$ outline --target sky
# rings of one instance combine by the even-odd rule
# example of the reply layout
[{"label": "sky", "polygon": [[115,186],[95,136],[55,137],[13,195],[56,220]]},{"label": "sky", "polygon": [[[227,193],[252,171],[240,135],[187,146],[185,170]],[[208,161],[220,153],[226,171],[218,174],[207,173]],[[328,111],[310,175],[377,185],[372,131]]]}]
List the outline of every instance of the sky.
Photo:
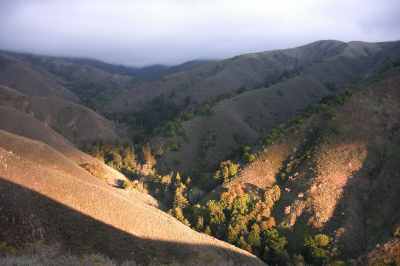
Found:
[{"label": "sky", "polygon": [[374,42],[396,40],[400,40],[400,0],[231,0],[0,0],[0,49],[29,52],[41,54],[93,58],[113,63],[140,66],[155,64],[176,64],[195,59],[214,59],[225,58],[245,53],[293,47],[319,40],[333,39],[345,41],[357,40]]}]

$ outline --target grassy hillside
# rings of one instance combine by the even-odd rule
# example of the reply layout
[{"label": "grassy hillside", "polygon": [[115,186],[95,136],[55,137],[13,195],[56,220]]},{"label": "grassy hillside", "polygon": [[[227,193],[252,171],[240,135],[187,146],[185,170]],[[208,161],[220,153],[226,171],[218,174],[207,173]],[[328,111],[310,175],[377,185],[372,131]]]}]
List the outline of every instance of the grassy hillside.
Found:
[{"label": "grassy hillside", "polygon": [[221,261],[236,264],[263,265],[255,257],[215,239],[195,232],[147,203],[147,196],[137,192],[129,192],[113,188],[91,175],[76,163],[49,146],[39,142],[1,131],[0,146],[1,205],[2,213],[0,221],[2,230],[0,240],[15,249],[22,248],[27,244],[42,240],[46,243],[59,243],[64,250],[68,250],[76,254],[101,253],[119,261],[132,259],[141,263],[157,262],[162,263],[179,263],[187,265],[196,265],[205,261],[211,265],[220,265]]},{"label": "grassy hillside", "polygon": [[42,70],[34,69],[31,64],[4,53],[0,52],[0,84],[6,86],[12,87],[22,93],[33,96],[43,96],[47,97],[51,96],[55,96],[76,102],[78,102],[79,98],[69,90],[64,87],[59,80],[46,71]]},{"label": "grassy hillside", "polygon": [[[156,148],[162,150],[161,163],[162,168],[174,168],[191,174],[198,169],[214,169],[219,162],[238,152],[245,145],[253,145],[263,136],[269,133],[272,128],[287,121],[312,104],[318,103],[324,97],[340,94],[357,82],[383,69],[399,58],[400,52],[400,46],[398,42],[390,43],[361,43],[357,42],[345,43],[327,41],[314,43],[303,47],[288,50],[240,56],[237,58],[225,61],[228,66],[237,67],[243,72],[248,71],[252,74],[261,72],[267,79],[274,79],[268,70],[277,71],[286,65],[280,62],[270,66],[260,65],[260,71],[249,70],[238,61],[250,58],[256,62],[268,62],[278,54],[291,58],[290,62],[302,65],[289,75],[274,81],[268,86],[245,91],[222,98],[210,105],[208,111],[175,120],[175,134],[165,134],[165,130],[160,133],[156,132],[153,144]],[[211,90],[215,93],[223,86],[199,88],[193,85],[193,95]],[[231,73],[237,79],[242,76]],[[253,81],[257,79],[248,78]]]},{"label": "grassy hillside", "polygon": [[[3,59],[3,64],[6,65],[6,57],[10,61],[17,62],[21,68],[23,65],[26,72],[40,73],[42,79],[46,79],[52,87],[61,86],[67,91],[71,92],[79,97],[80,101],[87,106],[101,113],[109,113],[108,103],[117,96],[124,93],[129,89],[141,83],[159,79],[166,75],[189,70],[210,62],[205,60],[195,60],[174,66],[155,65],[143,67],[133,67],[111,64],[92,59],[60,57],[7,52],[0,52]],[[3,84],[9,86],[16,85],[16,76],[12,69],[8,71],[11,76],[4,77]],[[52,94],[47,93],[39,95],[44,96],[49,96]],[[27,82],[31,78],[35,78],[28,75]],[[24,91],[27,95],[31,95],[28,91]]]},{"label": "grassy hillside", "polygon": [[[209,221],[213,233],[228,241],[232,228],[247,236],[256,223],[262,229],[265,223],[277,229],[288,241],[285,249],[290,254],[301,254],[308,263],[322,264],[337,259],[347,260],[358,259],[359,265],[372,264],[385,261],[386,264],[398,263],[398,228],[400,217],[397,213],[400,200],[398,192],[400,188],[399,177],[400,170],[398,165],[400,142],[399,122],[400,114],[400,70],[393,70],[383,75],[382,80],[363,86],[348,96],[337,98],[323,104],[281,128],[275,134],[268,137],[264,148],[257,153],[253,162],[243,166],[238,175],[202,199],[202,204],[209,213],[193,212],[190,208],[200,208],[195,206],[186,209],[190,222],[196,222],[202,214],[205,221]],[[247,205],[245,229],[228,215],[218,224],[213,223],[213,209],[209,207],[211,202],[226,213],[231,209],[232,199],[239,198],[243,199],[247,197],[253,204]],[[291,260],[284,253],[276,254],[281,262]],[[329,243],[325,246],[316,242],[318,233],[318,238],[326,238]],[[252,246],[252,250],[261,256],[265,253]],[[279,190],[277,201],[272,197]],[[235,236],[232,243],[240,244]],[[271,258],[266,257],[268,263]]]},{"label": "grassy hillside", "polygon": [[116,142],[118,138],[117,130],[113,123],[105,118],[84,106],[60,98],[52,97],[48,97],[28,96],[18,92],[10,88],[6,87],[0,85],[0,106],[5,106],[10,107],[22,112],[33,116],[64,136],[72,142],[79,145],[86,143],[91,143],[96,141],[111,142]]},{"label": "grassy hillside", "polygon": [[[0,255],[7,252],[9,261],[21,259],[43,261],[42,255],[28,252],[31,245],[45,249],[53,244],[58,247],[54,259],[59,261],[66,251],[71,251],[70,259],[81,263],[92,256],[111,264],[126,261],[142,264],[217,265],[263,265],[254,255],[271,265],[398,265],[399,259],[400,215],[399,181],[400,127],[400,42],[379,43],[320,41],[297,48],[242,55],[221,61],[192,62],[174,67],[155,66],[139,69],[112,65],[90,59],[74,59],[6,53],[0,53],[0,65],[4,70],[0,75],[0,91],[0,207],[5,214],[0,216],[0,227],[7,229],[0,233]],[[128,129],[131,143],[123,143],[120,137]],[[92,157],[73,146],[91,142],[85,149]],[[113,123],[82,104],[106,115]],[[26,72],[26,80],[16,78]]]},{"label": "grassy hillside", "polygon": [[[324,98],[321,102],[308,108],[293,119],[275,128],[252,150],[246,149],[247,164],[243,159],[238,163],[233,160],[221,162],[215,174],[196,179],[178,173],[166,175],[154,173],[144,173],[138,168],[131,177],[144,183],[150,193],[156,197],[169,212],[179,220],[197,230],[216,237],[255,254],[271,265],[288,265],[302,263],[314,265],[345,265],[351,263],[358,265],[385,265],[398,262],[398,243],[400,218],[397,214],[400,200],[398,193],[400,187],[398,166],[400,142],[399,136],[400,100],[400,70],[394,65],[390,70],[370,78],[341,94]],[[209,193],[205,193],[210,187],[214,189]]]}]

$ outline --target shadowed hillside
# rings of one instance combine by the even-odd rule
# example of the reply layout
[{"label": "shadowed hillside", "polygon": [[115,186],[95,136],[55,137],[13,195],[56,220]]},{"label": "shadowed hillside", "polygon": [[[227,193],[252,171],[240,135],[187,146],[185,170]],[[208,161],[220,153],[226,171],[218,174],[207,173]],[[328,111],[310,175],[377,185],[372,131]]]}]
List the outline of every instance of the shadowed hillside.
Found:
[{"label": "shadowed hillside", "polygon": [[0,209],[0,228],[0,252],[20,251],[13,260],[21,257],[31,244],[55,245],[60,247],[57,257],[70,251],[71,259],[80,262],[93,253],[118,262],[128,261],[146,265],[172,264],[185,265],[263,265],[259,258],[270,265],[395,265],[399,264],[400,210],[400,170],[398,164],[400,152],[400,42],[375,43],[328,41],[316,42],[296,48],[241,55],[219,61],[192,61],[174,67],[156,66],[134,68],[109,64],[94,60],[42,56],[4,52],[0,52]]},{"label": "shadowed hillside", "polygon": [[177,265],[198,265],[204,263],[211,265],[259,265],[263,265],[253,257],[247,254],[242,254],[236,251],[212,245],[191,243],[190,241],[176,242],[165,241],[133,235],[107,224],[92,217],[84,214],[61,203],[20,185],[10,182],[6,178],[0,177],[1,204],[2,212],[0,218],[0,225],[4,230],[0,234],[0,241],[16,248],[22,248],[25,244],[43,241],[47,243],[60,245],[59,249],[65,253],[70,252],[77,255],[100,253],[118,262],[129,261],[147,265],[169,265],[173,263]]},{"label": "shadowed hillside", "polygon": [[74,94],[63,86],[57,79],[48,72],[41,70],[36,70],[31,64],[17,59],[6,54],[0,53],[0,85],[3,85],[11,87],[25,94],[35,96],[55,96],[73,101],[78,102],[79,98]]},{"label": "shadowed hillside", "polygon": [[[250,58],[255,62],[270,62],[273,58],[276,65],[263,65],[258,73],[267,79],[272,79],[268,86],[263,87],[267,83],[259,83],[260,87],[256,89],[245,91],[218,101],[204,115],[195,115],[190,118],[178,121],[177,133],[171,137],[164,133],[157,134],[153,141],[155,147],[161,146],[164,153],[161,160],[165,168],[174,168],[186,172],[192,173],[198,169],[213,169],[219,161],[226,159],[238,152],[242,146],[255,144],[273,128],[287,121],[310,105],[315,104],[325,97],[342,93],[356,82],[360,81],[382,69],[399,58],[400,52],[400,46],[398,42],[388,43],[372,43],[323,41],[293,49],[246,55],[224,61],[226,66],[223,71],[227,71],[228,67],[236,67],[243,71],[248,69],[239,62]],[[215,93],[223,86],[209,87],[197,87],[193,85],[192,95],[199,93],[205,93],[211,90]],[[286,76],[273,80],[273,75],[268,70],[279,73],[284,72],[283,66],[296,69]],[[278,55],[282,55],[288,63],[277,62]],[[237,79],[242,76],[231,73]],[[240,83],[230,89],[244,85]],[[253,81],[257,79],[248,77]],[[202,99],[195,96],[194,99]]]},{"label": "shadowed hillside", "polygon": [[219,265],[222,261],[239,265],[246,264],[263,265],[254,256],[202,234],[196,233],[173,218],[148,204],[148,197],[138,192],[129,192],[113,188],[96,178],[55,150],[42,143],[1,131],[0,146],[1,205],[2,211],[1,225],[3,229],[0,240],[12,246],[21,247],[27,243],[41,240],[60,243],[65,249],[78,253],[103,253],[119,261],[132,259],[147,263],[154,261],[165,263],[173,262],[196,265],[205,261],[211,265]]},{"label": "shadowed hillside", "polygon": [[[302,254],[307,262],[319,265],[331,261],[330,256],[345,259],[357,259],[358,265],[384,265],[399,262],[398,245],[400,217],[397,211],[400,207],[399,157],[400,145],[400,73],[397,68],[381,75],[379,79],[362,85],[351,93],[327,100],[283,126],[275,130],[266,140],[265,146],[256,154],[253,162],[244,165],[239,174],[200,200],[208,207],[211,199],[216,200],[217,206],[226,206],[230,199],[245,194],[256,202],[247,214],[261,225],[272,218],[276,227],[288,240],[287,250],[291,254]],[[310,236],[324,234],[328,244],[317,246]],[[271,203],[270,194],[279,191],[279,199]],[[266,212],[264,204],[268,206]]]},{"label": "shadowed hillside", "polygon": [[[14,84],[19,89],[18,83],[23,81],[16,81],[17,73],[23,74],[22,69],[20,73],[11,69],[12,66],[22,68],[28,73],[40,73],[42,79],[45,79],[54,89],[62,86],[66,91],[74,93],[79,99],[84,104],[90,108],[103,113],[109,113],[108,103],[119,94],[123,94],[130,88],[147,81],[157,80],[166,75],[189,70],[210,62],[205,60],[194,60],[179,65],[173,66],[156,65],[144,67],[131,67],[119,65],[115,65],[92,59],[77,58],[57,57],[0,51],[1,58],[3,58],[4,69],[10,69],[0,82],[1,84],[13,87]],[[33,86],[37,83],[35,77],[27,75],[26,80],[26,85],[30,81],[28,88],[33,88],[37,91],[29,91],[22,86],[22,92],[28,95],[50,96],[54,93],[47,93]],[[70,98],[56,94],[59,96],[69,99]]]}]

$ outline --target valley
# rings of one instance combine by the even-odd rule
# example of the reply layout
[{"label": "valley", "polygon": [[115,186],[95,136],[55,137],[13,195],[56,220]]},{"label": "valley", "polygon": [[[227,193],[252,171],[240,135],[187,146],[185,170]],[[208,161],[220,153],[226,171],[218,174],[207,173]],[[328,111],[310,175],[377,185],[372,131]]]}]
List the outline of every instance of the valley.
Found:
[{"label": "valley", "polygon": [[400,42],[349,42],[322,40],[294,48],[244,54],[221,60],[195,60],[174,66],[156,65],[141,68],[110,64],[97,60],[0,51],[0,264],[10,265],[19,259],[25,259],[33,265],[63,265],[64,254],[73,265],[214,265],[400,265],[400,166]]}]

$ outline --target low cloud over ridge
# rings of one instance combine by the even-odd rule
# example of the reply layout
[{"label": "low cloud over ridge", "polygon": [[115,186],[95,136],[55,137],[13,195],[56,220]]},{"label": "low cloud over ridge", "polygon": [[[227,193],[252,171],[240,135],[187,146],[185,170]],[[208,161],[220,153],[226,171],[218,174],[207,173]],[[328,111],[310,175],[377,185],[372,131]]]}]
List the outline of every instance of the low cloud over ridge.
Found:
[{"label": "low cloud over ridge", "polygon": [[221,58],[249,52],[291,47],[322,39],[382,41],[400,39],[400,19],[398,15],[400,8],[400,2],[396,0],[331,0],[323,1],[315,0],[281,1],[259,0],[170,0],[139,0],[135,1],[121,0],[112,1],[100,0],[16,0],[0,2],[0,49],[4,49],[48,54],[96,58],[111,62],[133,65],[147,65],[156,63],[173,64],[197,58]]}]

